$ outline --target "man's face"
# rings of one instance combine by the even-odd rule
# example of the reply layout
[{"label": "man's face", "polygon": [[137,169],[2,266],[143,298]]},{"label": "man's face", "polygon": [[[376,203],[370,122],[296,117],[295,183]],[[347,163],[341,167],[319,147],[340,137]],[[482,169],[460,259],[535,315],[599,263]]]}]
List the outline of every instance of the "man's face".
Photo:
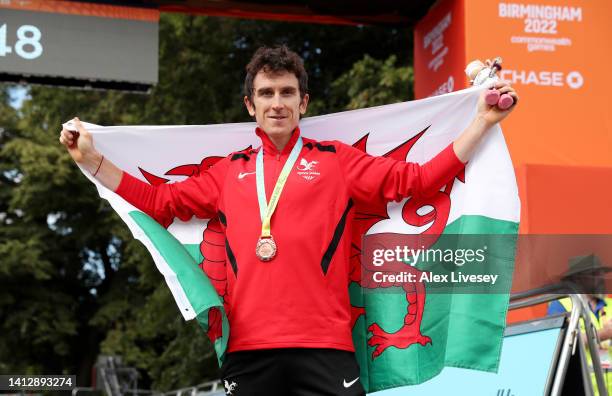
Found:
[{"label": "man's face", "polygon": [[254,86],[252,98],[252,102],[245,96],[244,101],[250,115],[255,117],[257,123],[266,133],[269,137],[278,137],[290,134],[298,126],[300,115],[306,112],[308,101],[308,94],[304,94],[304,98],[300,98],[299,84],[297,78],[293,73],[286,72],[271,74],[261,71],[254,77]]}]

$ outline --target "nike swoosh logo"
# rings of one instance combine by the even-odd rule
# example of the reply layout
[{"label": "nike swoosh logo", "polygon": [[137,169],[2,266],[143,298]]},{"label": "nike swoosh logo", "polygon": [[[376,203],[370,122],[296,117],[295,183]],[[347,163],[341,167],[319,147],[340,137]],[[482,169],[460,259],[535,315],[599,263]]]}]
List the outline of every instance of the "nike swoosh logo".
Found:
[{"label": "nike swoosh logo", "polygon": [[350,387],[355,383],[358,381],[359,377],[358,377],[353,380],[347,383],[346,380],[343,380],[343,385],[345,388],[349,388]]},{"label": "nike swoosh logo", "polygon": [[248,172],[242,173],[243,172],[239,173],[238,178],[239,179],[243,179],[245,176],[250,175],[255,173],[257,172]]}]

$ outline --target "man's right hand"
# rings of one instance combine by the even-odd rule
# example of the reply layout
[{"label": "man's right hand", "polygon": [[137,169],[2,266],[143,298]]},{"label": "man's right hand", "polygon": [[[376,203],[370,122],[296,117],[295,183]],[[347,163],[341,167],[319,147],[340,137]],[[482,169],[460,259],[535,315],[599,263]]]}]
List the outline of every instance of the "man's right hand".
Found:
[{"label": "man's right hand", "polygon": [[59,139],[60,143],[64,145],[75,162],[84,167],[93,174],[100,162],[102,157],[100,153],[96,151],[93,142],[93,137],[83,126],[79,119],[75,117],[72,121],[79,131],[77,132],[70,131],[64,128],[61,130]]},{"label": "man's right hand", "polygon": [[115,192],[121,181],[123,175],[122,171],[95,149],[92,135],[83,126],[77,117],[72,120],[79,132],[73,132],[63,128],[60,133],[59,142],[64,145],[75,162],[84,168],[100,182],[106,187]]}]

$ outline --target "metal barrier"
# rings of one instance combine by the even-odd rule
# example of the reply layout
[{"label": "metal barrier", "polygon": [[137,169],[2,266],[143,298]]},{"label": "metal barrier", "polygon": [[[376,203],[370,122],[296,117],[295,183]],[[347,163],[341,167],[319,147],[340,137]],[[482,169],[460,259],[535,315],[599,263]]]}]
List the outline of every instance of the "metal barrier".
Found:
[{"label": "metal barrier", "polygon": [[158,396],[216,396],[225,394],[223,386],[219,380],[205,382],[192,386],[165,392],[153,390],[138,389],[138,372],[136,368],[123,366],[122,359],[118,356],[107,356],[101,355],[98,359],[95,365],[96,379],[95,387],[77,387],[72,390],[72,396],[76,396],[80,393],[86,393],[109,396],[141,395]]},{"label": "metal barrier", "polygon": [[225,395],[225,389],[220,381],[210,381],[191,387],[184,388],[167,392],[161,394],[159,395],[166,396],[203,396],[214,395],[218,394],[221,395]]},{"label": "metal barrier", "polygon": [[[580,318],[584,320],[587,344],[591,357],[598,390],[600,396],[608,396],[597,346],[598,340],[597,332],[590,318],[590,310],[587,300],[582,294],[576,293],[577,289],[576,285],[568,282],[514,294],[510,298],[509,310],[522,308],[569,297],[573,303],[569,318],[568,328],[564,338],[550,394],[552,396],[560,396],[569,363],[570,358],[575,352],[577,345],[582,349],[580,323]],[[585,391],[592,393],[589,369],[582,363],[583,378],[587,379],[585,383]]]}]

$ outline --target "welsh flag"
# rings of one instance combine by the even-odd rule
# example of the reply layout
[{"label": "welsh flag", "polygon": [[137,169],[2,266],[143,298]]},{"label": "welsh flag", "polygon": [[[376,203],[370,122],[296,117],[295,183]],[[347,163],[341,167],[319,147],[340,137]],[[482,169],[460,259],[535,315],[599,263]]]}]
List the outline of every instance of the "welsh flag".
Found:
[{"label": "welsh flag", "polygon": [[[361,369],[361,381],[368,392],[424,382],[436,375],[446,366],[496,372],[499,363],[514,261],[515,240],[520,213],[520,203],[512,164],[500,127],[494,127],[464,170],[431,197],[421,200],[409,199],[379,207],[356,207],[349,288],[353,317],[353,339]],[[166,229],[83,172],[128,226],[135,237],[145,245],[165,279],[184,318],[198,320],[213,342],[221,364],[231,330],[223,305],[226,288],[224,239],[217,219],[181,221],[177,219]],[[299,123],[303,135],[318,140],[340,140],[370,154],[421,163],[429,160],[456,138],[468,125],[475,114],[477,101],[482,88],[476,87],[440,96],[421,100],[307,118]],[[93,135],[97,149],[123,170],[153,185],[179,181],[207,169],[229,153],[260,145],[252,123],[193,126],[120,126],[104,127],[84,123]],[[495,285],[481,284],[481,288],[449,283],[441,289],[432,281],[424,280],[411,283],[373,282],[375,268],[364,247],[364,241],[371,237],[382,238],[387,245],[404,236],[421,236],[428,240],[424,248],[449,247],[449,239],[455,250],[465,245],[470,236],[477,236],[478,244],[488,247],[487,266],[460,266],[463,276],[495,272],[499,277]],[[417,275],[434,272],[431,263],[421,261],[417,263],[396,262],[393,268]],[[456,276],[458,267],[436,264],[450,275]]]}]

